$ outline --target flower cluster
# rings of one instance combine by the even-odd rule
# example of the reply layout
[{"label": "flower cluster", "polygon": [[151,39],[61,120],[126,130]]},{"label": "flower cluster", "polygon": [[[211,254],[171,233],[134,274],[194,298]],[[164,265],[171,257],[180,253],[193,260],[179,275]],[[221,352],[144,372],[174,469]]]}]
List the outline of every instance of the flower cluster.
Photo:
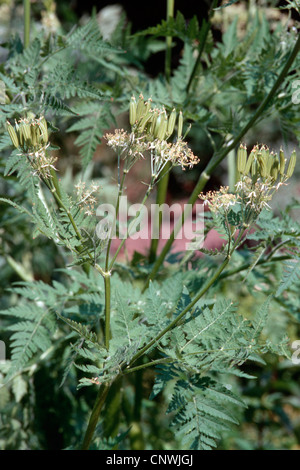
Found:
[{"label": "flower cluster", "polygon": [[16,148],[21,148],[25,154],[26,153],[36,151],[48,145],[48,128],[46,119],[42,116],[37,118],[30,112],[27,116],[16,121],[14,126],[7,120],[7,129],[13,144]]},{"label": "flower cluster", "polygon": [[97,200],[93,194],[99,190],[99,185],[98,185],[93,182],[92,182],[90,187],[86,189],[86,183],[81,181],[79,181],[75,186],[78,201],[77,203],[80,207],[82,210],[83,208],[86,215],[93,215],[95,211],[95,205],[97,202]]},{"label": "flower cluster", "polygon": [[227,217],[234,205],[236,210],[240,210],[242,223],[248,225],[255,220],[261,211],[265,208],[270,208],[268,203],[272,198],[273,194],[292,176],[296,163],[296,154],[293,150],[286,169],[286,161],[283,150],[280,150],[279,157],[264,146],[255,146],[250,153],[249,158],[247,155],[247,146],[241,145],[238,151],[237,158],[237,167],[240,177],[239,181],[236,183],[234,193],[230,193],[229,187],[221,187],[219,191],[210,191],[205,194],[201,193],[199,196],[209,207],[212,212],[222,214]]},{"label": "flower cluster", "polygon": [[7,130],[13,144],[16,148],[21,150],[22,155],[26,155],[32,167],[35,172],[44,176],[45,177],[51,177],[51,168],[55,170],[54,164],[57,158],[51,156],[47,153],[47,149],[49,146],[48,128],[46,119],[42,116],[36,118],[31,112],[27,116],[15,121],[14,127],[8,120],[7,123]]},{"label": "flower cluster", "polygon": [[107,145],[113,149],[118,155],[122,155],[126,160],[127,169],[131,168],[135,161],[141,157],[144,158],[146,152],[150,152],[152,178],[156,179],[169,161],[172,166],[181,166],[182,169],[191,168],[199,162],[199,158],[195,156],[182,137],[183,121],[183,117],[180,111],[177,124],[177,139],[173,142],[168,142],[168,140],[174,132],[177,116],[175,109],[168,115],[165,109],[151,108],[151,100],[144,102],[144,98],[141,94],[137,103],[133,96],[130,101],[129,112],[129,119],[131,126],[131,132],[129,133],[123,130],[115,130],[114,134],[110,133],[106,134]]},{"label": "flower cluster", "polygon": [[137,137],[134,132],[129,133],[123,130],[116,129],[113,133],[107,133],[105,137],[107,141],[107,145],[113,149],[117,154],[124,157],[126,160],[127,171],[128,171],[138,158],[144,158],[144,154],[149,148],[149,144],[144,136]]},{"label": "flower cluster", "polygon": [[229,192],[229,186],[223,186],[217,191],[209,191],[205,194],[201,193],[199,196],[204,202],[204,204],[209,206],[210,210],[215,213],[222,211],[226,213],[234,206],[237,204],[240,204],[239,195],[237,194],[233,194]]}]

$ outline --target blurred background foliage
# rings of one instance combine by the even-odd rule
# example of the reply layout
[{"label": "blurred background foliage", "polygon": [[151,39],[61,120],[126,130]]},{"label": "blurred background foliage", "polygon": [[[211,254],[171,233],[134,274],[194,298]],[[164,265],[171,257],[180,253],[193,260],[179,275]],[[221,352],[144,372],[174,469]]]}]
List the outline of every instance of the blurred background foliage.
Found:
[{"label": "blurred background foliage", "polygon": [[[283,1],[250,1],[238,2],[215,13],[203,57],[202,70],[210,70],[203,81],[203,90],[196,100],[186,97],[185,117],[193,122],[193,127],[188,137],[194,152],[202,158],[200,164],[190,172],[171,171],[167,201],[185,201],[214,150],[235,126],[239,127],[260,102],[273,82],[273,70],[283,61],[286,41],[294,41],[299,18],[295,12],[276,8],[288,4]],[[131,1],[68,1],[32,0],[31,39],[41,33],[51,38],[52,33],[64,35],[77,25],[85,25],[92,14],[96,16],[102,36],[113,46],[128,52],[107,57],[110,67],[104,70],[102,58],[90,58],[79,53],[72,58],[80,76],[98,83],[111,102],[101,128],[102,133],[116,126],[127,126],[128,93],[142,87],[168,107],[172,104],[164,89],[165,43],[162,21],[165,17],[165,2],[144,2],[140,9]],[[0,449],[49,449],[66,448],[80,440],[89,408],[94,399],[93,389],[76,390],[79,372],[73,369],[61,387],[66,344],[62,341],[61,346],[27,370],[27,374],[17,376],[8,387],[0,388]],[[243,365],[243,372],[257,379],[235,377],[231,386],[240,391],[249,407],[239,416],[241,424],[220,443],[219,449],[300,449],[300,366],[272,355],[259,365]],[[11,207],[0,205],[0,286],[1,310],[16,301],[7,288],[16,281],[35,279],[50,283],[54,279],[62,279],[56,269],[65,266],[64,258],[56,246],[43,237],[33,239],[31,228],[25,216],[17,214]],[[144,443],[136,442],[141,433],[117,435],[119,417],[112,413],[113,404],[107,404],[104,433],[96,444],[100,448],[138,448],[142,445],[149,449],[180,449],[180,443],[168,428],[168,421],[161,396],[150,402],[149,397],[153,383],[153,372],[146,371],[140,396],[143,403],[142,416]],[[261,141],[276,151],[283,145],[288,153],[299,144],[299,104],[296,110],[283,96],[281,102],[248,132],[246,140],[248,148]],[[81,161],[86,152],[87,142],[79,141],[75,118],[68,116],[56,123],[53,115],[53,121],[61,130],[52,136],[59,147],[59,170],[67,188],[81,175]],[[263,283],[280,277],[281,273],[264,272],[259,279],[252,271],[245,284],[243,272],[234,281],[224,278],[217,290],[239,302],[241,311],[251,315],[251,311],[269,289]],[[98,139],[93,149],[93,159],[85,166],[85,175],[100,182],[103,199],[109,201],[114,194],[114,179],[116,175],[116,158],[105,146],[105,142]],[[292,340],[300,339],[298,290],[274,304],[266,334],[276,336],[285,331]],[[0,41],[2,45],[13,40],[18,48],[17,34],[23,29],[23,1],[0,0]],[[175,7],[193,27],[207,19],[210,2],[175,0]],[[291,203],[300,193],[298,164],[291,183],[272,204],[275,215],[290,203],[290,214],[299,220],[299,205]],[[172,69],[180,75],[180,64],[188,67],[189,55],[188,44],[195,40],[179,31],[172,50]],[[138,201],[145,187],[135,182],[146,180],[148,176],[142,163],[135,166],[126,188],[130,202]],[[206,191],[229,183],[230,158],[225,158],[207,185]],[[15,176],[0,179],[0,192],[4,197],[17,196],[20,204],[25,198]],[[258,22],[255,37],[251,44],[252,54],[245,55],[246,44],[242,40],[240,50],[235,47],[237,41],[245,36],[250,16]],[[125,417],[136,397],[133,383],[123,394],[114,394]],[[131,261],[133,267],[143,258],[145,247],[140,246]],[[4,71],[7,49],[0,46],[0,72]],[[1,319],[1,340],[6,341],[8,320]],[[281,55],[277,46],[281,28],[289,30],[282,40]],[[180,102],[182,90],[173,90],[173,100]],[[4,173],[6,149],[3,149],[0,170]],[[86,112],[83,105],[75,102],[82,115]],[[133,418],[128,416],[128,426]],[[116,123],[112,117],[116,111]],[[5,362],[0,370],[5,371]]]}]

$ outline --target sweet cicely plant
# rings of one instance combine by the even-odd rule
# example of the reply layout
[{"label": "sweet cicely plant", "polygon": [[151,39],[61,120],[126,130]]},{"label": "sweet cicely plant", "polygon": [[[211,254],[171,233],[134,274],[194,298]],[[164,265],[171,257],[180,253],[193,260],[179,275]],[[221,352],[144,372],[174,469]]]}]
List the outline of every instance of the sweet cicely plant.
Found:
[{"label": "sweet cicely plant", "polygon": [[[17,290],[31,301],[22,308],[13,307],[2,313],[19,317],[12,340],[12,365],[5,380],[11,380],[30,360],[37,349],[45,350],[48,343],[47,332],[54,331],[56,322],[63,322],[72,331],[71,360],[85,375],[79,379],[79,387],[91,386],[99,389],[81,445],[82,450],[90,448],[97,425],[106,407],[120,392],[129,376],[156,367],[156,378],[151,395],[153,399],[168,383],[171,388],[168,412],[173,412],[172,423],[185,446],[197,449],[212,448],[224,429],[236,422],[233,411],[236,406],[244,406],[242,400],[215,378],[217,373],[237,372],[238,366],[268,350],[284,352],[285,342],[276,346],[260,338],[267,314],[270,297],[250,321],[237,312],[237,306],[229,299],[206,300],[236,251],[268,207],[272,196],[292,176],[296,161],[295,151],[287,162],[282,149],[278,157],[265,146],[254,146],[248,157],[246,146],[240,145],[237,157],[238,181],[233,192],[224,186],[217,191],[198,194],[211,211],[214,227],[221,231],[226,242],[220,255],[224,258],[209,274],[198,290],[191,296],[185,285],[183,272],[164,281],[147,282],[144,286],[134,287],[120,276],[116,267],[118,254],[128,238],[136,230],[134,222],[140,211],[128,224],[127,231],[115,252],[111,251],[112,235],[127,177],[137,160],[142,160],[149,171],[149,183],[142,202],[143,206],[167,165],[169,169],[176,165],[183,169],[192,167],[199,162],[182,136],[183,116],[174,109],[169,115],[165,108],[152,107],[151,100],[140,95],[138,99],[131,98],[129,109],[130,131],[116,130],[105,137],[108,146],[116,152],[118,165],[118,189],[115,204],[115,218],[107,228],[104,237],[97,237],[96,207],[101,203],[101,190],[94,184],[77,183],[73,196],[66,193],[59,179],[48,135],[48,125],[44,116],[35,116],[31,113],[7,124],[8,133],[16,150],[11,158],[21,178],[25,176],[33,187],[31,211],[7,201],[29,216],[39,231],[60,246],[70,250],[77,268],[64,272],[73,279],[72,289],[58,282],[51,286],[33,282],[24,284]],[[96,296],[99,310],[90,322],[77,321],[74,306],[88,307],[91,301],[88,296]],[[32,322],[35,316],[40,317],[38,334],[31,334]],[[139,434],[140,423],[132,422],[129,427]]]},{"label": "sweet cicely plant", "polygon": [[[233,16],[237,2],[212,2],[202,23],[175,10],[175,1],[166,0],[166,17],[158,25],[133,34],[124,16],[108,40],[104,39],[96,16],[67,32],[35,28],[31,29],[29,0],[24,1],[24,37],[12,36],[0,48],[6,59],[0,67],[0,148],[2,156],[0,245],[1,287],[10,285],[1,298],[1,344],[7,347],[6,361],[0,360],[0,448],[131,449],[206,449],[227,447],[223,440],[236,431],[243,436],[245,420],[261,405],[284,421],[286,410],[277,406],[277,393],[267,403],[262,392],[253,406],[246,387],[257,383],[265,360],[290,364],[290,339],[299,335],[300,226],[291,216],[298,203],[285,204],[297,175],[296,152],[287,150],[299,137],[299,96],[298,89],[300,37],[292,17],[300,2],[289,0],[286,11],[269,19],[267,8],[259,2],[246,2],[243,15]],[[165,239],[160,208],[169,209],[173,187],[182,204],[181,182],[186,183],[186,202]],[[126,258],[129,242],[138,238],[144,221],[149,222],[149,207],[155,216],[146,254],[136,251]],[[145,62],[163,48],[165,52],[164,70],[157,76],[150,75]],[[175,242],[190,220],[195,231],[186,249],[176,252]],[[134,186],[144,189],[124,215],[124,200]],[[218,235],[219,249],[210,248],[202,239],[212,228]],[[266,144],[264,123],[267,118],[275,130]],[[279,193],[286,208],[282,213],[272,211]],[[55,2],[39,2],[53,19]],[[262,447],[263,422],[258,423],[258,447]],[[108,166],[102,158],[102,149],[109,157]]]}]

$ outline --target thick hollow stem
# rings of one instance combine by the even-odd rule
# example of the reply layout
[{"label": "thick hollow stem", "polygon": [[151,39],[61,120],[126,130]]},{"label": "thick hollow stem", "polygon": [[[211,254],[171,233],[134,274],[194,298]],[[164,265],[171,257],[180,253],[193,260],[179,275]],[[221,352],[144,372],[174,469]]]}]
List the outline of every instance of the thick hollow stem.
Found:
[{"label": "thick hollow stem", "polygon": [[23,1],[24,7],[24,48],[26,48],[29,46],[30,40],[30,0],[25,0]]},{"label": "thick hollow stem", "polygon": [[[172,36],[167,36],[166,39],[166,46],[165,67],[165,75],[168,82],[170,80],[171,72],[171,66],[172,46]],[[174,0],[167,0],[167,12],[166,16],[167,20],[174,17]]]}]

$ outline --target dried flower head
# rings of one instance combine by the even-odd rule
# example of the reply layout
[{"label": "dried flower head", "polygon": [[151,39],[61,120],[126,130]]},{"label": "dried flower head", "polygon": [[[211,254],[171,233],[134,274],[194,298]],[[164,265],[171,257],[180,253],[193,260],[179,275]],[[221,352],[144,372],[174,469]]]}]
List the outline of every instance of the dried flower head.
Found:
[{"label": "dried flower head", "polygon": [[209,191],[205,194],[201,193],[199,196],[204,202],[205,206],[207,204],[211,211],[215,213],[220,212],[227,213],[231,208],[237,204],[240,204],[239,198],[239,194],[233,194],[229,192],[229,188],[227,185],[226,187],[222,186],[218,191]]},{"label": "dried flower head", "polygon": [[257,217],[264,208],[270,209],[269,203],[272,198],[274,193],[290,178],[294,170],[296,162],[296,152],[292,153],[286,172],[285,171],[285,165],[286,161],[282,149],[280,152],[280,159],[265,146],[255,146],[247,158],[247,149],[245,145],[241,145],[238,151],[237,158],[237,166],[240,178],[236,184],[234,193],[230,193],[229,187],[221,187],[219,191],[210,191],[205,194],[201,193],[199,196],[209,207],[212,212],[222,214],[227,217],[233,206],[240,211],[241,216],[240,220],[242,224],[249,225],[256,220]]},{"label": "dried flower head", "polygon": [[79,181],[75,186],[77,198],[77,203],[86,215],[93,215],[95,212],[95,205],[97,204],[97,200],[94,195],[99,189],[99,185],[92,182],[88,189],[86,186],[86,182]]},{"label": "dried flower head", "polygon": [[181,111],[179,114],[177,128],[178,128],[177,139],[173,142],[168,141],[171,136],[174,132],[176,124],[177,114],[174,108],[169,116],[164,107],[160,109],[156,107],[151,109],[152,99],[145,100],[141,93],[137,102],[134,96],[131,98],[129,106],[129,120],[131,127],[131,133],[122,130],[115,130],[114,134],[110,133],[106,134],[107,145],[129,162],[127,166],[128,170],[138,158],[144,158],[146,152],[150,151],[151,167],[151,172],[153,179],[157,178],[167,163],[170,162],[172,166],[179,165],[182,169],[191,168],[199,162],[199,158],[195,156],[182,137],[183,117]]}]

